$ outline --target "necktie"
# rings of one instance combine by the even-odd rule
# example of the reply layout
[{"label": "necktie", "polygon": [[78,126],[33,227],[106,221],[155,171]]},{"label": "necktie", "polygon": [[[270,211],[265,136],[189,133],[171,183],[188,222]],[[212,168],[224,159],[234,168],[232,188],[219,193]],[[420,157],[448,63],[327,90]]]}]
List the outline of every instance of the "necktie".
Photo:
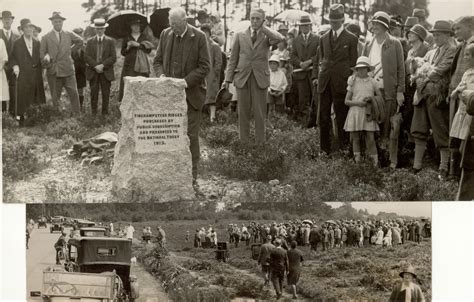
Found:
[{"label": "necktie", "polygon": [[337,38],[337,34],[334,30],[333,32],[333,42],[336,42]]},{"label": "necktie", "polygon": [[251,38],[252,42],[252,45],[255,44],[257,37],[257,31],[255,30],[254,29],[253,34]]},{"label": "necktie", "polygon": [[7,40],[10,40],[10,31],[7,31],[6,34]]},{"label": "necktie", "polygon": [[101,62],[102,56],[102,38],[99,38],[98,41],[98,49],[97,58],[98,62]]}]

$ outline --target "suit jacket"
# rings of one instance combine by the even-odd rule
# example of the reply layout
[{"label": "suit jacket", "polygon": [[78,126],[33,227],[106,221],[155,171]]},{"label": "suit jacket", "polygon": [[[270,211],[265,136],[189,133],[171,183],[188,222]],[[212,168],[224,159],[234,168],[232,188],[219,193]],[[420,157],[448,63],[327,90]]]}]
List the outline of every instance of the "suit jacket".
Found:
[{"label": "suit jacket", "polygon": [[97,35],[88,40],[84,54],[84,58],[86,63],[86,80],[92,80],[97,74],[94,67],[103,63],[104,67],[103,72],[106,79],[110,81],[114,81],[114,70],[113,66],[116,61],[115,41],[111,38],[107,36],[103,36],[102,49],[102,60],[97,62],[97,54],[98,42]]},{"label": "suit jacket", "polygon": [[45,54],[49,54],[51,60],[49,64],[46,64],[47,72],[48,75],[54,75],[57,77],[66,77],[74,74],[74,64],[71,55],[71,46],[78,47],[82,47],[83,41],[81,37],[74,33],[62,30],[61,35],[61,43],[57,38],[54,30],[52,30],[42,37],[40,52],[41,59],[44,59]]},{"label": "suit jacket", "polygon": [[267,27],[262,27],[254,44],[252,44],[250,28],[242,32],[236,33],[229,60],[227,67],[225,79],[226,82],[234,82],[235,88],[243,88],[249,77],[253,72],[258,85],[262,89],[266,89],[270,84],[270,75],[269,62],[270,46],[284,40],[284,36],[277,32]]},{"label": "suit jacket", "polygon": [[[441,46],[428,51],[424,58],[425,61],[431,63],[433,71],[428,76],[429,80],[434,82],[445,81],[449,82],[451,66],[453,62],[456,51],[456,46],[449,42]],[[438,49],[439,53],[437,55]]]},{"label": "suit jacket", "polygon": [[[207,40],[205,34],[196,28],[188,24],[187,29],[182,41],[184,43],[182,71],[185,75],[184,80],[187,82],[186,95],[188,101],[195,110],[200,110],[205,102],[206,92],[205,79],[210,70],[210,60]],[[170,27],[161,32],[159,43],[153,64],[155,72],[157,76],[164,75],[170,78],[171,74],[170,65],[171,67],[171,59],[172,43],[174,38],[174,34]]]},{"label": "suit jacket", "polygon": [[275,248],[270,251],[270,266],[272,271],[276,271],[281,272],[288,271],[288,260],[287,251],[284,249],[280,247],[281,248]]},{"label": "suit jacket", "polygon": [[[290,55],[290,62],[293,66],[294,69],[300,69],[300,63],[309,59],[313,62],[316,60],[319,44],[319,35],[313,33],[309,33],[308,41],[305,43],[304,39],[302,34],[296,37],[293,42],[293,46]],[[311,77],[312,72],[309,69],[306,71],[292,73],[295,80],[301,80],[307,77]]]},{"label": "suit jacket", "polygon": [[318,79],[318,93],[323,93],[331,80],[331,86],[337,93],[344,94],[346,93],[347,80],[352,73],[351,67],[355,66],[358,55],[358,39],[356,36],[344,29],[336,40],[335,45],[333,45],[332,38],[333,33],[331,29],[320,38],[319,51],[316,62],[313,62],[313,70],[312,79]]},{"label": "suit jacket", "polygon": [[[456,70],[458,62],[459,57],[461,52],[462,46],[464,44],[460,43],[456,48],[456,52],[451,65],[450,72],[450,76],[454,76],[453,75]],[[466,48],[467,46],[468,45],[474,43],[474,37],[471,37],[470,39],[466,41]]]},{"label": "suit jacket", "polygon": [[[18,39],[21,36],[11,31],[10,39],[7,39],[7,38],[3,29],[0,29],[0,38],[3,39],[6,47],[7,53],[9,58],[11,57],[11,53],[13,48],[14,41]],[[5,71],[8,72],[12,70],[12,65],[7,62],[4,67]]]},{"label": "suit jacket", "polygon": [[269,264],[270,257],[270,253],[275,247],[273,244],[269,243],[264,243],[266,244],[262,244],[260,250],[258,262],[261,265],[265,265]]},{"label": "suit jacket", "polygon": [[[403,49],[400,40],[388,34],[387,37],[382,46],[381,55],[381,59],[383,71],[383,81],[385,98],[395,100],[398,92],[405,93],[405,62]],[[362,55],[368,57],[375,39],[372,40],[366,43],[362,52]]]}]

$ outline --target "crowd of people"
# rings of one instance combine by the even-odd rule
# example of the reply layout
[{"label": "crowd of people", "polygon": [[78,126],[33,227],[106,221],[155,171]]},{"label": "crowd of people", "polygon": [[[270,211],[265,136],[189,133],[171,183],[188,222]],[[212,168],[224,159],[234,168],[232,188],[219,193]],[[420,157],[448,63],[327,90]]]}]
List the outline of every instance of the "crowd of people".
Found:
[{"label": "crowd of people", "polygon": [[[251,118],[255,121],[256,143],[265,143],[265,122],[273,114],[286,114],[308,127],[319,127],[321,153],[330,155],[334,152],[331,142],[334,138],[339,151],[351,150],[354,160],[359,163],[365,155],[376,166],[380,166],[381,150],[388,155],[390,169],[400,168],[399,149],[407,147],[414,153],[411,171],[416,174],[422,169],[426,149],[434,148],[439,157],[439,180],[461,179],[457,200],[470,200],[474,198],[474,170],[472,114],[474,110],[473,76],[474,60],[474,16],[464,16],[454,21],[438,20],[432,25],[426,21],[426,11],[416,8],[406,20],[382,11],[375,11],[363,33],[359,21],[346,20],[343,4],[332,4],[326,19],[330,22],[315,30],[310,15],[303,15],[295,29],[282,24],[275,30],[267,25],[265,10],[253,8],[250,13],[250,25],[248,29],[234,33],[229,54],[221,50],[226,38],[220,17],[199,10],[194,26],[190,25],[185,10],[177,6],[169,11],[169,28],[162,31],[157,48],[144,33],[145,23],[138,19],[130,22],[128,35],[122,39],[121,54],[124,60],[120,83],[119,102],[123,97],[123,76],[163,76],[185,79],[188,108],[188,133],[192,158],[193,184],[197,184],[198,165],[200,156],[199,131],[203,106],[208,105],[211,121],[215,120],[216,104],[223,95],[222,90],[228,90],[238,110],[239,136],[244,143],[249,140]],[[10,11],[3,11],[0,49],[2,74],[2,97],[3,111],[10,111],[22,124],[30,104],[46,103],[42,76],[44,68],[53,105],[60,107],[61,89],[66,88],[74,115],[84,109],[84,88],[89,80],[91,95],[91,111],[97,114],[99,89],[102,94],[102,114],[107,114],[116,57],[114,40],[103,33],[109,25],[105,19],[96,18],[90,26],[96,31],[93,37],[82,37],[83,30],[79,28],[71,32],[61,29],[66,18],[56,11],[50,18],[53,29],[37,40],[39,29],[28,18],[20,21],[21,37],[11,29],[14,17]],[[151,68],[147,57],[155,47],[157,51]]]}]

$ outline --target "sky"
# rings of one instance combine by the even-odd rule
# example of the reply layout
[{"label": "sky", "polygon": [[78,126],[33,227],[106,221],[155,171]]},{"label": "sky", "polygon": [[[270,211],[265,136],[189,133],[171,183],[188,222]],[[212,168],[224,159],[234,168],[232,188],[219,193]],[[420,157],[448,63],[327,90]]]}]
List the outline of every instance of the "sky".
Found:
[{"label": "sky", "polygon": [[[380,212],[395,213],[399,215],[404,215],[416,217],[422,216],[427,217],[431,217],[431,202],[351,202],[352,207],[358,210],[361,209],[367,209],[368,213],[376,215]],[[336,208],[340,207],[343,204],[340,202],[327,202],[331,207]]]},{"label": "sky", "polygon": [[[53,11],[61,11],[63,16],[67,18],[64,24],[65,29],[72,29],[79,26],[85,27],[88,23],[88,15],[80,4],[88,0],[0,0],[1,4],[1,10],[11,10],[15,17],[15,21],[14,26],[17,27],[22,18],[30,18],[34,24],[40,26],[44,30],[49,30],[52,26],[48,19],[51,15]],[[435,20],[444,19],[448,19],[455,20],[458,16],[473,14],[474,10],[474,1],[470,0],[429,0],[429,5],[430,15],[428,20],[433,24]]]}]

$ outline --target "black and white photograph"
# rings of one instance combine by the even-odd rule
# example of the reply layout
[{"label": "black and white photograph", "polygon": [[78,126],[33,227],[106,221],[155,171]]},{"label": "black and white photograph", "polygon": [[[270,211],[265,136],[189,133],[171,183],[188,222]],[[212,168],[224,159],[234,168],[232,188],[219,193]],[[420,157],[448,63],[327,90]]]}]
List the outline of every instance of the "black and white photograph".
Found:
[{"label": "black and white photograph", "polygon": [[273,205],[255,203],[216,212],[196,209],[174,211],[161,204],[30,204],[26,206],[26,264],[28,301],[54,301],[58,298],[77,299],[109,299],[113,301],[273,301],[277,300],[286,301],[431,301],[431,231],[431,202],[404,202],[396,203],[374,202],[335,202],[319,203],[308,205]]},{"label": "black and white photograph", "polygon": [[472,71],[474,60],[472,2],[460,0],[446,11],[447,3],[440,0],[392,1],[200,1],[90,0],[51,1],[3,0],[1,15],[2,113],[3,201],[9,203],[165,202],[190,201],[238,204],[242,202],[383,201],[436,201],[473,200],[474,158],[471,121],[473,112]]}]

